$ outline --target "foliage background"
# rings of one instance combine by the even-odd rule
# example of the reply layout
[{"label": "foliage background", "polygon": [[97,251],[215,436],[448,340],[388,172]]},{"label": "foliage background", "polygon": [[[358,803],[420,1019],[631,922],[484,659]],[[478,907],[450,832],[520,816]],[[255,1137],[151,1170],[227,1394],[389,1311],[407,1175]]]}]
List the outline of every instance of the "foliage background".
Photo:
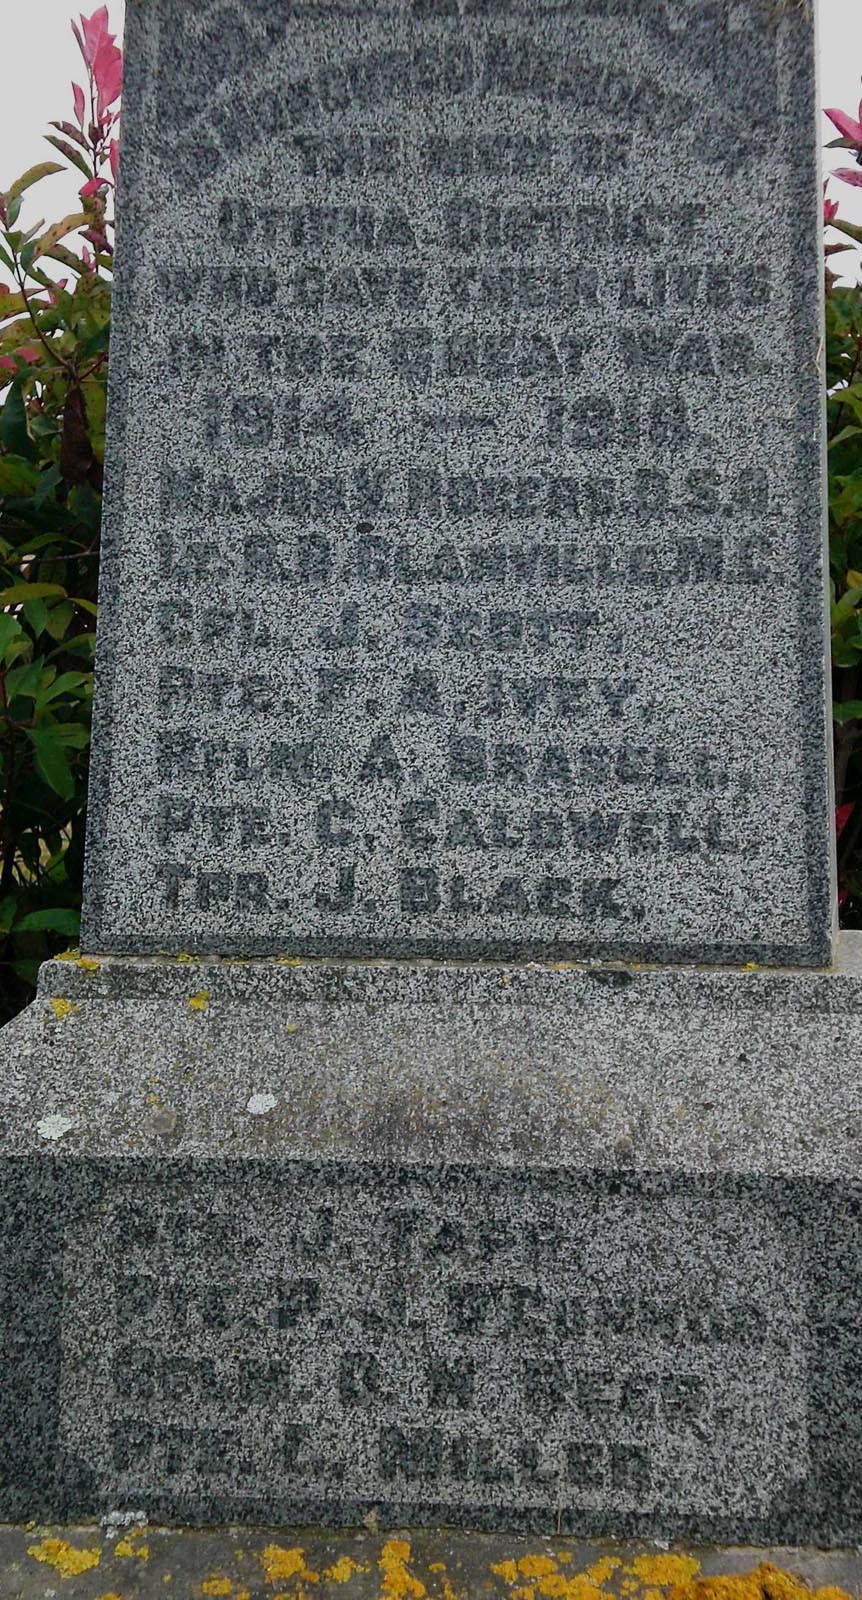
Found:
[{"label": "foliage background", "polygon": [[[84,84],[73,86],[74,122],[54,122],[48,140],[63,162],[46,161],[28,171],[0,196],[0,277],[7,272],[11,281],[0,283],[0,382],[6,386],[0,417],[0,1023],[13,1015],[29,1000],[40,961],[76,939],[81,904],[88,748],[90,729],[111,297],[112,225],[109,214],[117,168],[117,108],[122,82],[122,59],[103,7],[73,27],[83,61]],[[19,225],[24,196],[66,165],[79,174],[79,209],[57,223],[22,230]]]}]

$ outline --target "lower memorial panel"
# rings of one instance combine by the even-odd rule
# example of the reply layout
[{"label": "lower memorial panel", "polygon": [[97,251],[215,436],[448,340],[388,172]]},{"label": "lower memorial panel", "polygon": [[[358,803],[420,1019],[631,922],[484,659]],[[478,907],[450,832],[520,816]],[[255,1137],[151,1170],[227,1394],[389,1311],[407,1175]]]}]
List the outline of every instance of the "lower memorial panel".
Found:
[{"label": "lower memorial panel", "polygon": [[44,1161],[8,1161],[3,1169],[2,1400],[5,1442],[0,1517],[92,1515],[123,1507],[170,1520],[356,1521],[374,1508],[383,1523],[442,1522],[578,1533],[698,1535],[703,1538],[840,1542],[862,1534],[859,1403],[862,1378],[862,1191],[812,1181],[262,1162]]}]

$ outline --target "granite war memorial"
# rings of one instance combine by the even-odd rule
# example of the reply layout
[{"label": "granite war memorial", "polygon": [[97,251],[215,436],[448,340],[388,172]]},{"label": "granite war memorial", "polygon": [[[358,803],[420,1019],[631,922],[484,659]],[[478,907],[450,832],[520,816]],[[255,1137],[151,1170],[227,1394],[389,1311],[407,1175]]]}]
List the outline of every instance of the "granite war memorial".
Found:
[{"label": "granite war memorial", "polygon": [[862,1120],[859,1031],[862,950],[835,934],[825,636],[820,220],[812,21],[804,8],[751,0],[234,0],[130,0],[106,514],[83,955],[44,966],[37,1002],[2,1035],[2,1518],[89,1516],[123,1506],[170,1520],[422,1524],[835,1544],[862,1539]]}]

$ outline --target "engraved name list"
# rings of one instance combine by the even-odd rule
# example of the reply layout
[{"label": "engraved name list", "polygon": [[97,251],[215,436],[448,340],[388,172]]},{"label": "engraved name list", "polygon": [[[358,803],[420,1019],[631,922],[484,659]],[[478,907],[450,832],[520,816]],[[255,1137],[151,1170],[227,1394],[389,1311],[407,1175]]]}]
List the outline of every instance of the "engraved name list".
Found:
[{"label": "engraved name list", "polygon": [[[788,289],[775,263],[785,221],[761,180],[767,163],[789,170],[781,144],[781,66],[774,30],[728,6],[712,42],[760,52],[775,124],[741,152],[735,124],[721,131],[722,153],[698,126],[701,78],[721,62],[694,63],[686,34],[705,9],[691,4],[661,27],[633,19],[630,56],[609,66],[614,20],[586,2],[527,20],[383,2],[356,9],[252,7],[242,20],[267,88],[249,103],[238,61],[181,113],[159,80],[143,113],[163,119],[149,158],[160,226],[150,220],[124,290],[135,303],[136,349],[126,396],[140,423],[114,516],[156,569],[152,590],[107,601],[116,638],[145,645],[140,683],[113,686],[137,745],[110,773],[114,825],[137,823],[147,851],[113,870],[91,913],[106,947],[413,954],[702,955],[705,924],[718,959],[797,951],[809,934],[804,765],[799,749],[799,516],[786,487],[798,449],[762,396],[798,359]],[[204,49],[207,8],[160,49]],[[161,398],[143,415],[145,341]],[[777,701],[792,702],[781,745],[771,731]]]}]

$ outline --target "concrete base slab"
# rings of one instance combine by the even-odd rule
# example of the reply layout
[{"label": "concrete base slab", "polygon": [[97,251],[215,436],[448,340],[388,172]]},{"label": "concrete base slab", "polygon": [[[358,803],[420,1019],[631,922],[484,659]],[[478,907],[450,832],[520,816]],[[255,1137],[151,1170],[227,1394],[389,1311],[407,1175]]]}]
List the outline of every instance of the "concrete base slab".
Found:
[{"label": "concrete base slab", "polygon": [[106,1534],[100,1526],[48,1527],[0,1527],[0,1592],[5,1600],[165,1600],[812,1600],[855,1600],[862,1590],[862,1556],[857,1550],[823,1551],[793,1547],[689,1547],[601,1543],[559,1538],[533,1539],[438,1530],[402,1530],[384,1535],[364,1531],[324,1532],[319,1529],[257,1529],[234,1527],[204,1532],[135,1526]]}]

